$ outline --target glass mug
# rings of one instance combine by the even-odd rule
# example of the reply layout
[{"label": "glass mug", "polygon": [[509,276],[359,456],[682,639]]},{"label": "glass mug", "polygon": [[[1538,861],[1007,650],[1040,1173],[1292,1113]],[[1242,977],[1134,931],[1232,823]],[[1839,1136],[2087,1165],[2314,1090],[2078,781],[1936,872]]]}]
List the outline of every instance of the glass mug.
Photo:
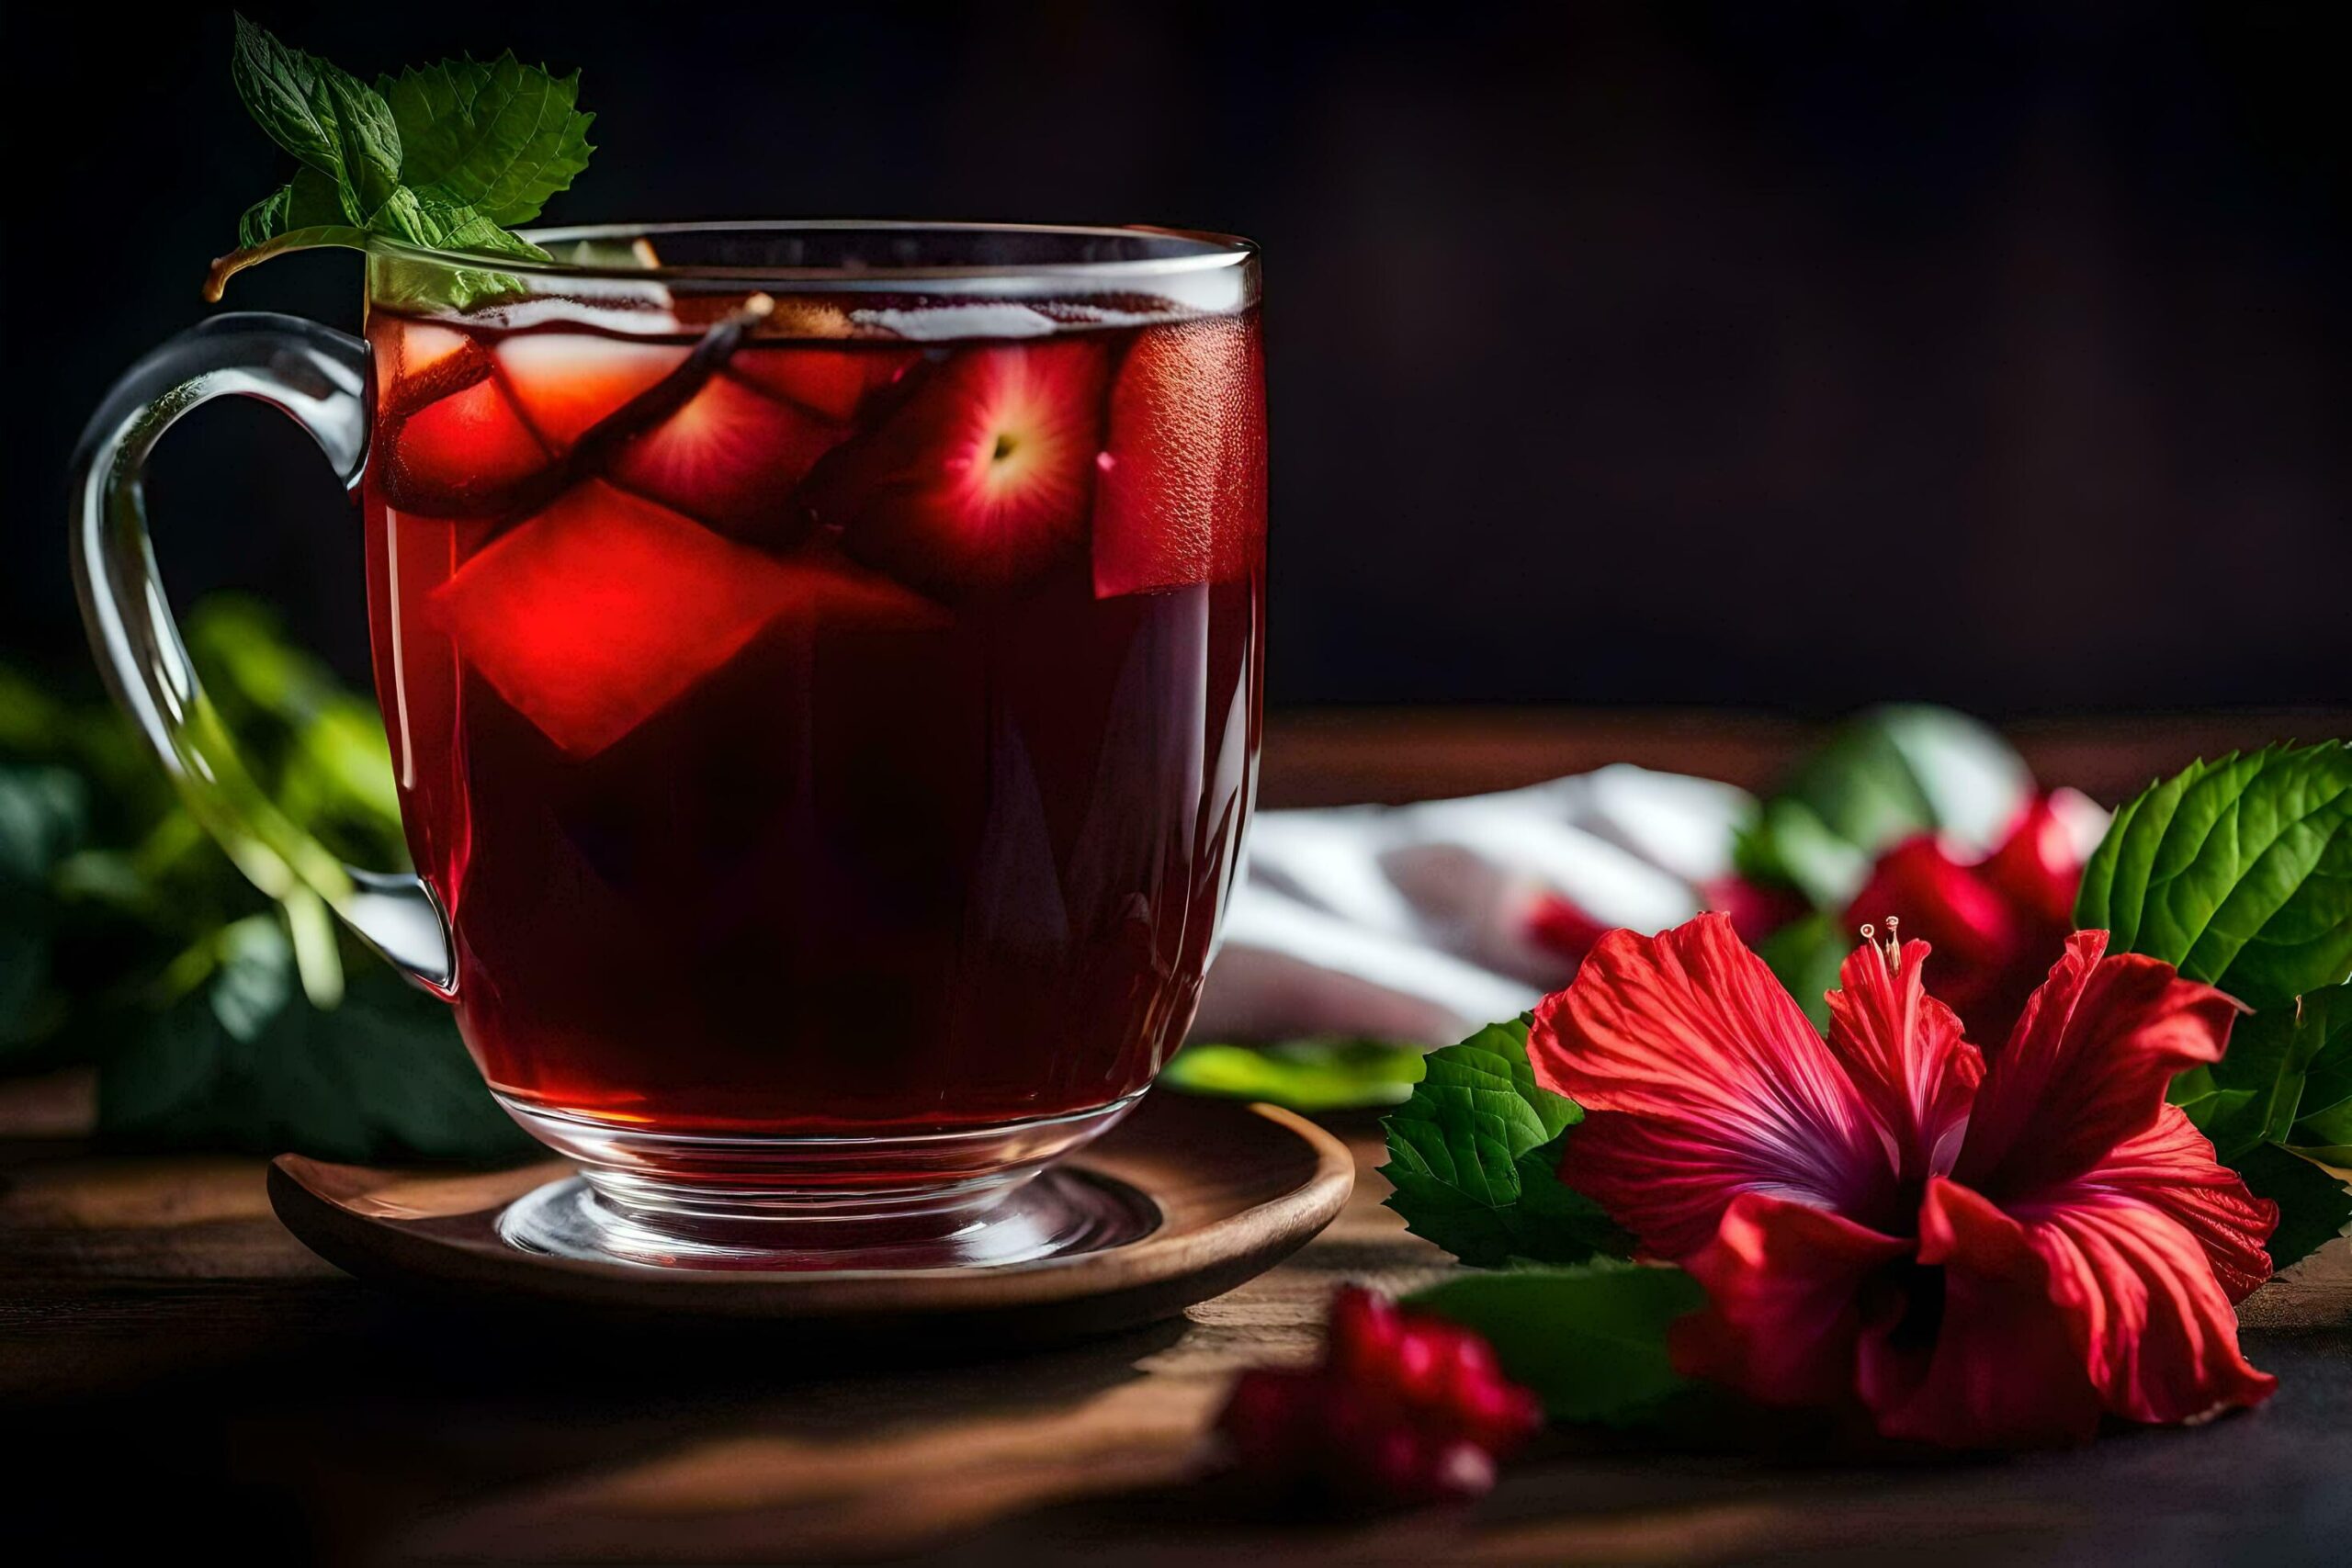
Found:
[{"label": "glass mug", "polygon": [[[507,1213],[509,1240],[553,1253],[709,1268],[944,1264],[1040,1257],[1128,1224],[1101,1189],[1039,1172],[1132,1107],[1189,1027],[1254,799],[1262,681],[1265,451],[1257,252],[1238,239],[1153,230],[781,222],[543,231],[550,264],[440,254],[386,241],[369,251],[367,342],[291,317],[228,314],[180,336],[128,373],[93,421],[76,462],[73,564],[95,649],[115,694],[209,829],[266,892],[310,888],[413,979],[447,999],[489,1088],[517,1122],[582,1171]],[[236,761],[172,623],[146,537],[141,472],[155,439],[187,409],[228,393],[263,399],[303,425],[360,502],[375,671],[415,875],[349,869],[273,808]]]}]

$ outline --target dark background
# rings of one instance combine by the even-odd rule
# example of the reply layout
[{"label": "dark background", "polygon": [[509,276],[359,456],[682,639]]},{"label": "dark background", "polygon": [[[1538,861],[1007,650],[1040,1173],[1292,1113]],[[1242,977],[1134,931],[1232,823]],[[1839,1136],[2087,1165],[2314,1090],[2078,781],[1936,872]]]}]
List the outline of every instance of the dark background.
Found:
[{"label": "dark background", "polygon": [[[471,49],[582,66],[601,152],[550,220],[871,215],[1157,222],[1247,232],[1267,247],[1274,469],[1274,700],[1729,703],[1821,712],[1890,695],[1947,699],[2002,716],[2067,709],[2339,702],[2352,696],[2352,387],[2346,378],[2347,145],[2343,54],[2319,36],[2320,7],[1588,6],[635,5],[253,5],[258,20],[362,74]],[[107,380],[145,347],[203,314],[196,283],[245,207],[288,172],[232,96],[226,10],[10,9],[13,177],[4,277],[12,461],[0,653],[81,671],[60,527],[66,452]],[[365,660],[358,536],[304,438],[263,410],[199,414],[158,463],[159,550],[180,601],[225,583],[266,592],[354,675]],[[356,324],[358,262],[331,254],[287,259],[236,281],[230,302]]]}]

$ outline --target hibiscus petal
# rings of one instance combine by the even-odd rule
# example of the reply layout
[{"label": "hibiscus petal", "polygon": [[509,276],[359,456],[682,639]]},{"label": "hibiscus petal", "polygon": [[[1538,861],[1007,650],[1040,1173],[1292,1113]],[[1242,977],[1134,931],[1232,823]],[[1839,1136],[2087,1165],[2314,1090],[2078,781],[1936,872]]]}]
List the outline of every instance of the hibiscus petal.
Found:
[{"label": "hibiscus petal", "polygon": [[1881,1122],[1901,1180],[1913,1184],[1951,1168],[1967,1124],[1972,1099],[1984,1070],[1981,1054],[1962,1037],[1961,1021],[1951,1010],[1924,992],[1922,978],[1929,944],[1915,941],[1902,946],[1898,963],[1891,967],[1876,946],[1866,943],[1849,956],[1840,969],[1841,988],[1827,998],[1831,1017],[1828,1043]]},{"label": "hibiscus petal", "polygon": [[1978,1093],[1954,1178],[2003,1204],[2081,1175],[2154,1122],[2168,1080],[2184,1067],[2220,1059],[2238,1004],[2217,989],[2178,978],[2171,965],[2143,955],[2106,955],[2107,932],[2076,931],[2043,984],[2033,993],[2007,1046],[1993,1058]]},{"label": "hibiscus petal", "polygon": [[2051,1295],[2075,1320],[2078,1353],[2111,1413],[2142,1422],[2170,1423],[2197,1419],[2231,1406],[2252,1406],[2274,1393],[2277,1380],[2251,1367],[2241,1351],[2231,1298],[2259,1280],[2260,1241],[2276,1221],[2275,1206],[2254,1201],[2236,1179],[2214,1165],[2210,1147],[2175,1107],[2157,1125],[2116,1151],[2113,1162],[2031,1201],[2009,1207],[2049,1269]]},{"label": "hibiscus petal", "polygon": [[1683,1264],[1708,1292],[1709,1306],[1672,1325],[1668,1344],[1677,1371],[1724,1384],[1764,1403],[1787,1405],[1849,1404],[1854,1397],[1857,1343],[1862,1325],[1859,1304],[1865,1280],[1909,1253],[1912,1245],[1804,1203],[1749,1191],[1732,1201],[1713,1239]]},{"label": "hibiscus petal", "polygon": [[2201,1246],[2221,1286],[2233,1303],[2240,1301],[2271,1275],[2273,1264],[2265,1244],[2278,1224],[2278,1206],[2270,1200],[2255,1198],[2236,1172],[2219,1163],[2213,1145],[2177,1106],[2165,1105],[2150,1129],[2120,1145],[2085,1179],[2151,1204],[2187,1228]]},{"label": "hibiscus petal", "polygon": [[1933,834],[1923,834],[1903,840],[1879,856],[1868,882],[1849,906],[1848,920],[1883,922],[1890,913],[1898,917],[1912,937],[1928,942],[1956,973],[1996,967],[2017,945],[2016,917],[1999,893],[1977,875],[1977,868],[1953,860]]},{"label": "hibiscus petal", "polygon": [[1980,1044],[1996,1042],[2008,1030],[2071,924],[2052,930],[2013,905],[1984,875],[1984,867],[1955,863],[1933,835],[1921,835],[1900,843],[1879,859],[1867,884],[1849,904],[1845,919],[1849,930],[1864,921],[1885,923],[1897,918],[1906,935],[1931,944],[1927,981],[1936,996],[1954,1009],[1966,1023],[1968,1034]]},{"label": "hibiscus petal", "polygon": [[1537,1081],[1577,1100],[1589,1115],[1567,1141],[1563,1179],[1600,1203],[1654,1256],[1680,1259],[1713,1240],[1725,1209],[1741,1191],[1764,1190],[1863,1217],[1884,1212],[1894,1202],[1894,1171],[1874,1121],[1838,1062],[1765,964],[1738,941],[1726,916],[1709,913],[1652,939],[1619,930],[1603,938],[1587,957],[1573,984],[1539,1005],[1529,1044]]},{"label": "hibiscus petal", "polygon": [[1860,1348],[1860,1392],[1883,1435],[1957,1448],[2007,1448],[2085,1441],[2094,1435],[2102,1411],[2099,1393],[2085,1371],[2071,1316],[2051,1299],[2047,1266],[2020,1224],[1977,1193],[1940,1178],[1930,1180],[1919,1216],[1918,1269],[1905,1290],[1882,1302]]}]

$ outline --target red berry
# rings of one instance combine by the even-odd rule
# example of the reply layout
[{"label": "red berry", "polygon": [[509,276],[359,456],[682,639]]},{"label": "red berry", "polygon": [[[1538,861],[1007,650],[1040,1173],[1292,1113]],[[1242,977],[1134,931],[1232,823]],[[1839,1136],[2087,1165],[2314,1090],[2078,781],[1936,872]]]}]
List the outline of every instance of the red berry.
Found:
[{"label": "red berry", "polygon": [[1407,1318],[1402,1322],[1391,1352],[1388,1377],[1398,1394],[1408,1401],[1434,1405],[1442,1403],[1450,1392],[1445,1379],[1450,1347],[1445,1341],[1443,1327],[1425,1319]]},{"label": "red berry", "polygon": [[1308,1374],[1259,1369],[1244,1372],[1237,1381],[1216,1424],[1240,1461],[1254,1469],[1283,1464],[1296,1446],[1300,1416],[1307,1411],[1313,1390]]},{"label": "red berry", "polygon": [[1336,1294],[1329,1308],[1326,1359],[1329,1364],[1350,1375],[1372,1382],[1384,1381],[1401,1326],[1400,1317],[1394,1304],[1382,1295],[1351,1286]]},{"label": "red berry", "polygon": [[1333,1298],[1324,1364],[1310,1372],[1251,1371],[1238,1381],[1218,1422],[1238,1460],[1263,1482],[1314,1490],[1328,1497],[1363,1503],[1422,1502],[1474,1496],[1492,1487],[1496,1458],[1518,1447],[1542,1422],[1541,1407],[1530,1393],[1505,1380],[1489,1344],[1471,1330],[1430,1315],[1403,1311],[1374,1292],[1349,1287]]}]

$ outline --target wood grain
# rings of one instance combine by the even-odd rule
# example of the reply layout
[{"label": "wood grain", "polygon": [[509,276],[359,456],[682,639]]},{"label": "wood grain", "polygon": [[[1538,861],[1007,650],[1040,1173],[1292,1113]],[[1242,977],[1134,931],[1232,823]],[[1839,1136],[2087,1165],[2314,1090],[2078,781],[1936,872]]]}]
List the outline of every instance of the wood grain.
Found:
[{"label": "wood grain", "polygon": [[[1280,1266],[1159,1325],[1010,1357],[915,1339],[856,1359],[805,1343],[787,1324],[675,1327],[518,1322],[420,1303],[372,1289],[317,1260],[271,1217],[258,1159],[127,1159],[53,1138],[0,1141],[0,1395],[11,1418],[10,1543],[26,1562],[138,1560],[208,1547],[245,1562],[831,1562],[908,1555],[950,1563],[1740,1562],[2170,1564],[2342,1564],[2352,1523],[2352,1252],[2341,1243],[2256,1292],[2241,1312],[2247,1354],[2282,1382],[2269,1404],[2196,1431],[2120,1433],[2085,1450],[1992,1460],[1836,1455],[1767,1426],[1669,1450],[1583,1431],[1548,1433],[1476,1506],[1350,1522],[1286,1519],[1204,1468],[1204,1427],[1237,1368],[1310,1358],[1329,1292],[1345,1280],[1403,1290],[1443,1276],[1452,1266],[1385,1209],[1371,1122],[1340,1123],[1360,1169],[1357,1188],[1330,1228]],[[1266,797],[1274,803],[1403,797],[1512,784],[1620,758],[1761,783],[1784,764],[1802,728],[1707,716],[1453,715],[1333,716],[1272,726]],[[2112,798],[2193,754],[2346,728],[2244,716],[2049,727],[2023,737],[2041,775]],[[74,1548],[27,1551],[47,1529]]]},{"label": "wood grain", "polygon": [[[1702,709],[1622,712],[1465,707],[1441,709],[1325,709],[1270,716],[1260,802],[1269,807],[1407,801],[1514,787],[1619,762],[1722,779],[1753,790],[1768,789],[1796,755],[1827,731],[1828,724]],[[2191,761],[2291,738],[2310,741],[2352,735],[2352,709],[2301,709],[2195,715],[2118,715],[2021,724],[2007,731],[2040,782],[2077,788],[2111,806]]]}]

